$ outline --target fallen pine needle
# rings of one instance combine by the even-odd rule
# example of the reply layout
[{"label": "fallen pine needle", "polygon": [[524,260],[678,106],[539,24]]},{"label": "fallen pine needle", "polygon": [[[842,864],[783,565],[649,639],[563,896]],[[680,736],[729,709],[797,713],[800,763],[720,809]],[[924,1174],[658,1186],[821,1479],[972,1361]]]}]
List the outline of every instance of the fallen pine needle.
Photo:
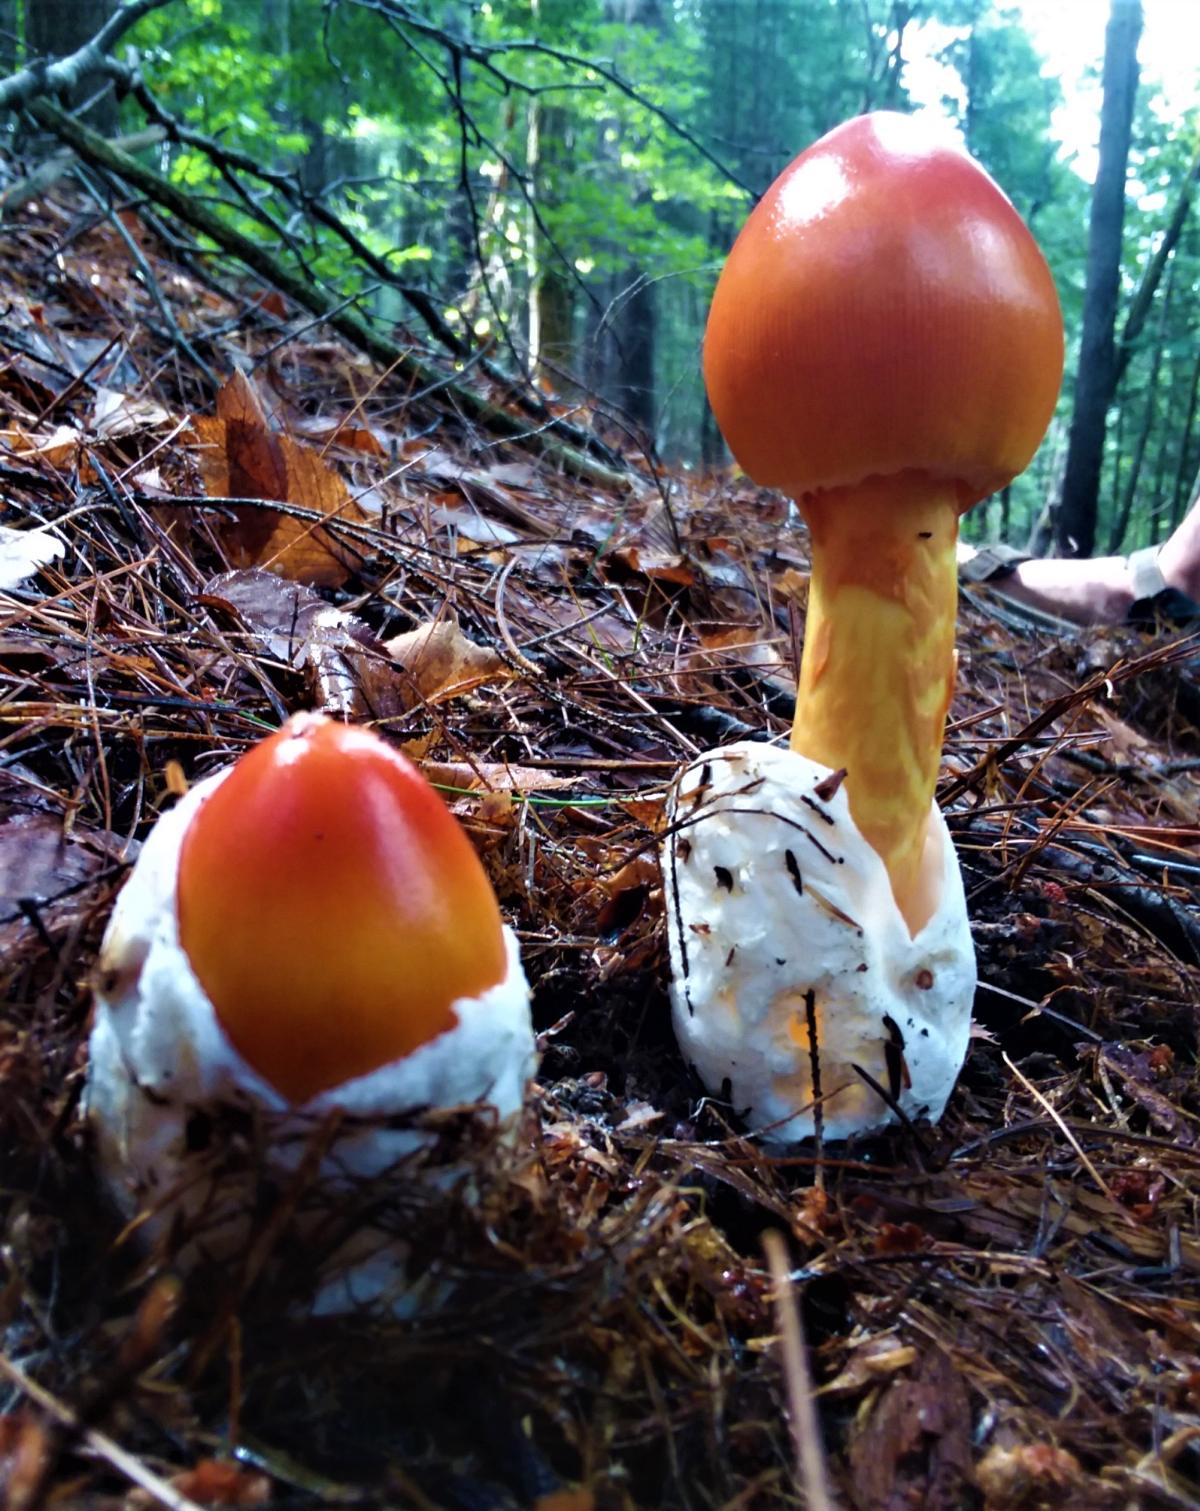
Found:
[{"label": "fallen pine needle", "polygon": [[138,1486],[169,1511],[204,1511],[199,1504],[176,1490],[164,1479],[145,1466],[140,1460],[98,1429],[83,1426],[75,1412],[32,1378],[19,1366],[0,1353],[0,1372],[7,1376],[30,1400],[53,1417],[59,1424],[79,1434],[79,1440],[114,1470]]},{"label": "fallen pine needle", "polygon": [[1021,1084],[1034,1098],[1055,1123],[1075,1151],[1083,1165],[1102,1193],[1121,1210],[1108,1186],[1060,1114],[1049,1101],[1021,1072],[1006,1052],[1002,1052],[1003,1061]]},{"label": "fallen pine needle", "polygon": [[804,1487],[807,1511],[836,1511],[829,1488],[823,1443],[815,1409],[811,1375],[808,1367],[802,1320],[792,1285],[785,1241],[779,1232],[767,1231],[762,1240],[773,1285],[779,1329],[782,1363],[788,1398],[793,1441],[796,1455],[798,1481]]}]

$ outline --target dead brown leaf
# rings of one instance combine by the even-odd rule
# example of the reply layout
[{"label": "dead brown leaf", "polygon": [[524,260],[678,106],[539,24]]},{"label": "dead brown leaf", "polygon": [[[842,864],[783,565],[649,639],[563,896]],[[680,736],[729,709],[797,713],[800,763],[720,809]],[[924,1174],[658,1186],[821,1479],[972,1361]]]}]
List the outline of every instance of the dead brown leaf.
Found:
[{"label": "dead brown leaf", "polygon": [[31,927],[35,917],[46,927],[53,927],[72,912],[89,881],[124,858],[133,859],[132,853],[122,855],[122,843],[115,835],[78,830],[67,836],[61,818],[50,812],[0,811],[0,953],[9,954],[22,931]]},{"label": "dead brown leaf", "polygon": [[[271,1485],[269,1479],[261,1473],[244,1470],[235,1464],[212,1458],[201,1460],[192,1468],[171,1476],[170,1487],[191,1502],[210,1507],[254,1508],[268,1505],[271,1499]],[[134,1491],[128,1498],[130,1504],[139,1507],[158,1503],[142,1491]]]},{"label": "dead brown leaf", "polygon": [[675,679],[680,691],[691,696],[703,695],[714,690],[722,674],[743,669],[755,672],[782,694],[795,696],[795,682],[791,671],[782,659],[777,642],[763,638],[763,632],[758,626],[744,625],[700,635],[700,647],[687,654]]},{"label": "dead brown leaf", "polygon": [[971,1414],[967,1391],[949,1356],[933,1348],[921,1359],[915,1378],[896,1373],[873,1410],[857,1424],[849,1452],[855,1504],[867,1511],[900,1511],[901,1507],[920,1505],[930,1511],[957,1511],[968,1502],[972,1479]]},{"label": "dead brown leaf", "polygon": [[807,603],[812,573],[790,567],[771,579],[776,596],[793,600],[803,608]]},{"label": "dead brown leaf", "polygon": [[200,600],[209,607],[219,607],[246,627],[274,658],[310,675],[312,682],[313,706],[341,718],[354,720],[390,718],[407,710],[413,702],[409,681],[368,626],[356,616],[328,605],[312,588],[282,578],[259,567],[220,574],[206,584]]},{"label": "dead brown leaf", "polygon": [[422,625],[385,643],[386,650],[408,675],[413,693],[412,703],[444,701],[486,683],[511,678],[514,674],[494,649],[476,644],[464,635],[455,619],[448,616]]},{"label": "dead brown leaf", "polygon": [[[235,372],[218,394],[216,417],[196,417],[192,427],[203,484],[209,497],[250,498],[289,503],[308,509],[327,520],[360,521],[367,517],[350,496],[343,480],[311,447],[272,429],[256,392],[245,375]],[[235,523],[222,532],[223,542],[234,566],[265,568],[286,578],[320,587],[341,586],[358,558],[354,552],[319,525],[274,511],[243,507],[235,510]]]},{"label": "dead brown leaf", "polygon": [[99,387],[95,392],[89,423],[90,430],[101,439],[114,439],[168,423],[173,418],[165,406],[149,398],[141,398],[106,387]]},{"label": "dead brown leaf", "polygon": [[0,448],[27,461],[42,461],[55,468],[63,467],[74,461],[81,442],[80,433],[69,425],[60,425],[48,434],[29,434],[18,427],[0,430]]},{"label": "dead brown leaf", "polygon": [[631,572],[644,576],[652,581],[688,587],[695,583],[695,573],[680,554],[631,545],[615,549],[610,556],[610,560],[617,562]]},{"label": "dead brown leaf", "polygon": [[491,763],[425,762],[421,768],[430,783],[462,793],[484,792],[521,793],[562,789],[571,786],[571,778],[554,775],[548,771],[515,765]]}]

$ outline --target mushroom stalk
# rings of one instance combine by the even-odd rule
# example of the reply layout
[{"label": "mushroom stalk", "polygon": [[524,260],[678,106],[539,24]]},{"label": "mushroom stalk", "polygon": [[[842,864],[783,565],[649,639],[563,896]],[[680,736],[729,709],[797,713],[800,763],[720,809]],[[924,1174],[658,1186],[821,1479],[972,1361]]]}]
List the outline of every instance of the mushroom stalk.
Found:
[{"label": "mushroom stalk", "polygon": [[809,495],[800,503],[812,539],[812,580],[791,748],[832,769],[846,769],[846,792],[854,822],[885,864],[897,904],[912,934],[917,933],[937,907],[942,879],[940,846],[930,846],[930,816],[955,668],[954,639],[957,590],[955,551],[961,500],[959,487],[914,471]]}]

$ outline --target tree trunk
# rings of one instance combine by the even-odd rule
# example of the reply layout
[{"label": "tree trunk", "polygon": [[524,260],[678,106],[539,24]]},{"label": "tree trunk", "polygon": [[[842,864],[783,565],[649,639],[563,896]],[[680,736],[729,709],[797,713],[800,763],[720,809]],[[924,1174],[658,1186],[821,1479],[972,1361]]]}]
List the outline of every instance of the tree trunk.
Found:
[{"label": "tree trunk", "polygon": [[[572,368],[575,286],[569,269],[563,263],[564,250],[544,243],[531,206],[527,210],[530,279],[528,321],[529,356],[534,374],[547,387],[563,392],[563,374]],[[530,197],[543,216],[561,203],[561,186],[569,174],[571,156],[567,136],[570,118],[564,105],[547,105],[540,96],[532,97],[527,106],[526,168]]]},{"label": "tree trunk", "polygon": [[1099,164],[1090,217],[1083,328],[1065,477],[1056,533],[1058,548],[1066,556],[1088,556],[1093,553],[1107,413],[1114,396],[1117,370],[1114,338],[1124,214],[1126,172],[1138,75],[1137,47],[1142,25],[1142,0],[1111,0],[1104,59]]},{"label": "tree trunk", "polygon": [[[640,265],[631,262],[617,275],[607,318],[611,348],[608,391],[628,419],[646,431],[653,445],[657,415],[656,388],[657,312],[657,288]],[[662,0],[609,0],[609,7],[626,25],[633,36],[639,29],[649,42],[656,41],[664,26]],[[637,204],[650,192],[644,184],[630,184],[628,193]]]},{"label": "tree trunk", "polygon": [[646,431],[653,441],[656,417],[655,363],[657,339],[657,312],[654,286],[647,282],[640,268],[630,265],[622,280],[623,288],[613,321],[620,358],[618,385],[620,405],[629,419]]},{"label": "tree trunk", "polygon": [[1188,465],[1191,448],[1191,440],[1200,394],[1200,355],[1198,355],[1193,366],[1187,407],[1182,436],[1180,441],[1170,520],[1172,530],[1179,524],[1183,516],[1184,506],[1187,496],[1187,485],[1192,475],[1192,468]]},{"label": "tree trunk", "polygon": [[1156,395],[1163,356],[1170,301],[1171,286],[1168,282],[1163,301],[1150,373],[1147,384],[1145,408],[1132,459],[1123,497],[1108,542],[1109,554],[1118,554],[1128,532],[1156,409]]},{"label": "tree trunk", "polygon": [[[116,0],[26,0],[24,10],[26,50],[31,54],[54,58],[67,56],[91,39],[101,28],[115,9]],[[110,137],[116,133],[118,115],[115,97],[110,88],[81,119],[93,129]],[[96,92],[102,81],[95,77],[83,79],[64,104],[74,112]]]},{"label": "tree trunk", "polygon": [[1156,290],[1184,228],[1197,182],[1200,178],[1200,151],[1195,156],[1178,190],[1176,200],[1165,232],[1148,265],[1131,302],[1117,350],[1115,380],[1119,384],[1145,322]]},{"label": "tree trunk", "polygon": [[0,0],[0,74],[9,75],[17,70],[18,12],[17,0]]}]

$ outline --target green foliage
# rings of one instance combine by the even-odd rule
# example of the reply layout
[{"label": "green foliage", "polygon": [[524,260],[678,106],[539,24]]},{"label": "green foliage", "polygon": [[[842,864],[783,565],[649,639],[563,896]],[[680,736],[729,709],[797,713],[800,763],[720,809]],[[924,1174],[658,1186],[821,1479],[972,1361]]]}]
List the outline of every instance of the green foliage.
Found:
[{"label": "green foliage", "polygon": [[[1014,9],[974,0],[599,0],[191,0],[147,15],[132,34],[154,93],[187,125],[316,192],[380,263],[372,270],[268,184],[236,184],[202,149],[175,144],[168,168],[178,182],[217,201],[242,229],[288,248],[342,297],[361,294],[384,319],[404,312],[379,267],[428,289],[462,334],[507,334],[509,363],[528,361],[527,338],[620,401],[641,334],[658,442],[668,454],[693,458],[710,432],[699,376],[699,340],[713,281],[751,201],[798,151],[841,120],[869,108],[909,108],[910,59],[933,48],[952,82],[944,102],[968,144],[1032,225],[1053,268],[1071,335],[1080,321],[1089,189],[1068,162],[1053,128],[1060,99]],[[1149,425],[1130,528],[1144,533],[1169,516],[1200,460],[1187,405],[1195,386],[1200,243],[1194,231],[1183,236],[1172,263],[1170,304],[1164,317],[1165,284],[1133,350],[1112,436],[1101,532],[1118,521],[1135,435]],[[1126,301],[1149,263],[1197,145],[1196,123],[1162,120],[1144,89],[1126,240]],[[1071,384],[1069,373],[1059,417],[1037,462],[1007,499],[1006,530],[1020,540],[1053,490],[1063,453]],[[976,532],[998,528],[995,510]]]}]

